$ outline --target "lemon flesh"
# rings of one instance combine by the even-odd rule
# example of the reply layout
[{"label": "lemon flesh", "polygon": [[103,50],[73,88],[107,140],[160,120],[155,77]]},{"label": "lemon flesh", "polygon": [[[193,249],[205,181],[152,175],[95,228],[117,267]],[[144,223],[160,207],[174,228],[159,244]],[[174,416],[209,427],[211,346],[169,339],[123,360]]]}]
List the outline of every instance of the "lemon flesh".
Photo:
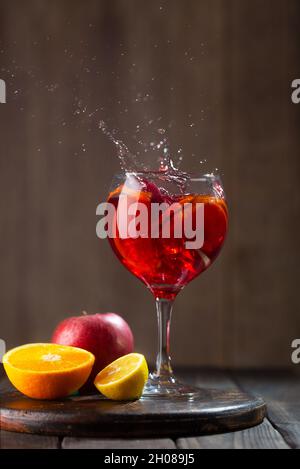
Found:
[{"label": "lemon flesh", "polygon": [[129,401],[139,399],[142,395],[146,383],[149,375],[148,366],[145,358],[143,355],[135,353],[131,353],[120,358],[110,364],[99,373],[95,379],[94,383],[99,392],[110,400],[125,401]]}]

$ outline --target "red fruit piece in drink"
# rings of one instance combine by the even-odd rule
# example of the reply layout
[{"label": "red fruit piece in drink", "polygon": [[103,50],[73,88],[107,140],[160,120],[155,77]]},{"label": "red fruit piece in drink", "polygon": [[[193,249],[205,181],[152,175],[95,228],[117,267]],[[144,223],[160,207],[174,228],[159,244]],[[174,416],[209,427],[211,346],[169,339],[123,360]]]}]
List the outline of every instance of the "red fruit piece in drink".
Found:
[{"label": "red fruit piece in drink", "polygon": [[163,196],[159,188],[153,183],[145,179],[142,180],[142,181],[144,185],[144,191],[145,191],[150,194],[151,194],[151,202],[154,203],[162,203],[165,201]]}]

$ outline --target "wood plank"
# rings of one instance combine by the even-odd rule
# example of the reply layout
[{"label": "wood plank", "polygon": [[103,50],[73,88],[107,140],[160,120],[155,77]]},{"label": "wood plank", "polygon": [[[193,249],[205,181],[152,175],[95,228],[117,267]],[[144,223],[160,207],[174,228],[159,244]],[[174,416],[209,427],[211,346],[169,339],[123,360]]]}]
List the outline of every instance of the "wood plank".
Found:
[{"label": "wood plank", "polygon": [[63,439],[62,446],[63,449],[176,449],[175,442],[170,439],[138,439],[134,440],[118,439],[95,439],[91,438],[87,439],[81,438],[71,438],[67,437]]},{"label": "wood plank", "polygon": [[300,403],[286,402],[275,401],[271,401],[268,405],[268,414],[271,421],[276,424],[296,424],[300,422]]},{"label": "wood plank", "polygon": [[256,395],[262,395],[266,400],[273,401],[295,402],[295,403],[299,402],[300,388],[300,375],[297,370],[286,371],[276,370],[271,371],[265,370],[261,370],[257,371],[239,371],[232,373],[232,377],[237,384],[243,389],[249,392],[252,392]]},{"label": "wood plank", "polygon": [[234,378],[241,389],[254,395],[259,396],[263,396],[268,405],[269,415],[275,423],[298,423],[300,420],[300,405],[299,401],[300,389],[300,377],[298,373],[294,372],[286,372],[264,371],[257,372],[246,371],[242,372],[237,372],[233,374]]},{"label": "wood plank", "polygon": [[183,382],[185,382],[203,389],[215,389],[231,391],[232,390],[237,390],[239,389],[237,385],[226,370],[206,368],[201,369],[197,368],[187,368],[185,369],[180,369],[176,370],[177,378]]},{"label": "wood plank", "polygon": [[10,432],[0,430],[0,448],[3,449],[58,449],[60,446],[59,437],[54,437],[35,435],[26,434]]},{"label": "wood plank", "polygon": [[300,423],[297,423],[293,424],[277,424],[276,426],[278,430],[284,438],[287,443],[293,448],[296,449],[300,449]]},{"label": "wood plank", "polygon": [[205,436],[194,438],[181,438],[176,441],[177,448],[182,449],[289,449],[288,445],[277,430],[276,431],[266,419],[261,425],[250,429],[236,432],[210,436]]},{"label": "wood plank", "polygon": [[268,417],[273,425],[281,432],[286,441],[294,447],[300,447],[300,405],[299,401],[300,389],[300,381],[298,372],[282,372],[267,371],[263,372],[240,372],[235,374],[235,378],[240,385],[242,389],[255,395],[263,396],[267,403],[268,413]]}]

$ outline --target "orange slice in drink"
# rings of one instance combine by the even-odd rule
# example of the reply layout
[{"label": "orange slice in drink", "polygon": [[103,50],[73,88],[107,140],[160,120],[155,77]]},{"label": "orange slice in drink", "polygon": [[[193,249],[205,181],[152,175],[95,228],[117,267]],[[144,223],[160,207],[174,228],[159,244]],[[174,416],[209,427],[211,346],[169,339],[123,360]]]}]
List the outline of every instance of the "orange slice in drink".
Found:
[{"label": "orange slice in drink", "polygon": [[95,359],[94,355],[87,351],[78,348],[53,344],[28,344],[13,349],[5,354],[3,358],[3,364],[8,377],[15,388],[28,397],[36,399],[52,399],[63,398],[75,392],[87,381],[93,366]]}]

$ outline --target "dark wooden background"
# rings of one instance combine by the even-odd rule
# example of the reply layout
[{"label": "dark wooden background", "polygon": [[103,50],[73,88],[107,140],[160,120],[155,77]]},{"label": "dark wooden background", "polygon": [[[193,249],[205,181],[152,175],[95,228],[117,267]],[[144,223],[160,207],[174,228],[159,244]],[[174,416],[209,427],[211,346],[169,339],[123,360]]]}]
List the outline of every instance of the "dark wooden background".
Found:
[{"label": "dark wooden background", "polygon": [[[153,360],[156,344],[156,326],[153,300],[143,285],[123,269],[106,243],[95,238],[95,206],[106,196],[113,174],[119,169],[114,148],[97,129],[97,121],[101,118],[130,136],[135,125],[149,118],[161,117],[160,126],[174,120],[171,136],[172,146],[183,145],[188,165],[207,157],[211,168],[218,167],[223,170],[231,215],[229,239],[218,262],[179,296],[175,308],[172,339],[174,360],[178,364],[239,367],[290,366],[291,342],[300,335],[299,292],[299,127],[300,107],[291,104],[291,81],[300,76],[300,2],[296,0],[184,0],[161,1],[129,0],[0,0],[0,76],[8,85],[7,105],[0,105],[0,337],[6,340],[9,347],[27,342],[48,340],[56,323],[67,315],[79,313],[83,309],[91,312],[117,311],[126,318],[134,330],[137,349]],[[88,117],[96,108],[102,108],[95,115]]]}]

